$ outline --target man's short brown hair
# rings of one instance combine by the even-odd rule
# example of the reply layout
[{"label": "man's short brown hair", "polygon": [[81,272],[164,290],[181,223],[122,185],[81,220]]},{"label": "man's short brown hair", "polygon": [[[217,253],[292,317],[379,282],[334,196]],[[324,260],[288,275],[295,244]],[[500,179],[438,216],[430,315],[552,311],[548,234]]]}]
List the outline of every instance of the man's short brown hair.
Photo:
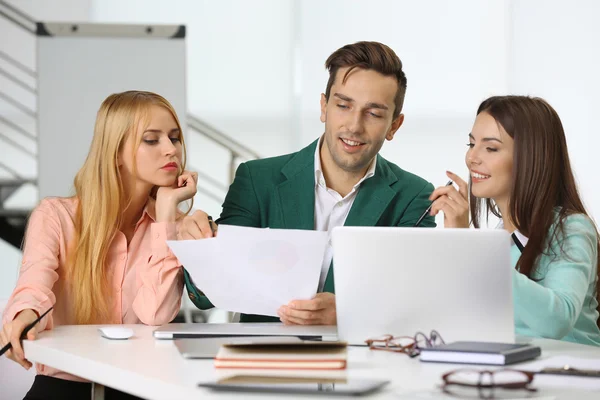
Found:
[{"label": "man's short brown hair", "polygon": [[332,53],[326,61],[325,65],[330,74],[325,93],[325,98],[329,100],[331,88],[336,78],[338,69],[349,67],[343,78],[342,83],[345,83],[350,72],[356,68],[376,71],[385,76],[393,76],[397,79],[398,85],[398,89],[395,98],[395,108],[393,116],[394,119],[400,115],[403,105],[407,84],[407,80],[405,74],[402,69],[402,62],[393,50],[388,46],[378,42],[372,42],[362,41],[352,44],[346,45]]}]

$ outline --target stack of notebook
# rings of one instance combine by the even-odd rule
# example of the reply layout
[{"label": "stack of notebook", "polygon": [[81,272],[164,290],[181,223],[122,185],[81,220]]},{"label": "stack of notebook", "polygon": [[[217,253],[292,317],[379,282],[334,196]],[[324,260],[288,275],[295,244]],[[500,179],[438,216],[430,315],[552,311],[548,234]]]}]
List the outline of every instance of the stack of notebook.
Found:
[{"label": "stack of notebook", "polygon": [[275,340],[269,343],[248,341],[225,344],[221,347],[215,359],[215,368],[244,369],[287,370],[342,370],[347,368],[347,343],[341,342],[304,341],[298,339],[293,341],[288,340]]}]

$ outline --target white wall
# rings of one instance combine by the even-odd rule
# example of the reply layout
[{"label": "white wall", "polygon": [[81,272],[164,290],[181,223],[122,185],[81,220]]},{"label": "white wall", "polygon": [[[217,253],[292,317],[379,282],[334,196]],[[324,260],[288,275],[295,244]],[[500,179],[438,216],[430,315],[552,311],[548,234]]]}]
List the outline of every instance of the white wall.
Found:
[{"label": "white wall", "polygon": [[[91,0],[4,0],[30,16],[40,21],[59,21],[63,20],[82,21],[88,21],[91,4]],[[35,69],[35,36],[28,34],[0,17],[0,37],[5,38],[11,38],[11,40],[2,40],[0,49],[16,58],[21,62],[30,67]]]},{"label": "white wall", "polygon": [[[334,0],[323,2],[295,0],[227,1],[222,2],[177,0],[172,7],[165,7],[162,1],[125,0],[93,1],[92,18],[97,21],[186,23],[188,30],[188,104],[191,111],[266,156],[281,154],[301,148],[323,132],[319,118],[319,95],[324,90],[328,76],[323,64],[328,55],[342,45],[361,40],[380,40],[395,49],[405,64],[409,85],[405,106],[406,122],[394,141],[384,146],[383,155],[405,168],[423,176],[437,185],[446,182],[444,171],[450,169],[465,175],[464,145],[478,103],[490,94],[507,92],[508,8],[504,0],[484,2],[473,0],[449,3],[441,0],[427,2],[376,0],[363,7],[357,2]],[[210,166],[201,163],[207,158],[202,152],[205,143],[190,143],[190,159],[193,166],[203,170]]]},{"label": "white wall", "polygon": [[38,189],[40,198],[51,196],[69,196],[74,193],[73,178],[84,163],[93,138],[93,130],[99,106],[108,95],[133,88],[160,93],[169,99],[180,118],[181,124],[185,127],[186,119],[185,39],[174,39],[170,37],[178,25],[173,25],[173,30],[163,37],[138,37],[114,38],[106,31],[93,37],[39,37],[38,42],[38,142],[40,147],[38,151]]},{"label": "white wall", "polygon": [[600,15],[600,2],[593,0],[562,1],[556,0],[523,0],[513,2],[511,54],[509,89],[511,93],[528,94],[543,97],[556,109],[561,119],[566,133],[570,156],[584,201],[598,222],[600,218],[600,189],[598,182],[600,137],[597,116],[600,109],[600,79],[598,75],[600,68],[600,25],[597,20]]},{"label": "white wall", "polygon": [[[266,156],[297,150],[318,136],[323,128],[319,121],[319,96],[325,87],[327,75],[323,64],[328,55],[342,45],[360,40],[378,40],[390,45],[403,60],[409,80],[405,106],[406,122],[392,142],[384,144],[383,153],[385,157],[439,185],[445,182],[444,170],[450,169],[466,175],[463,159],[466,141],[479,102],[489,95],[510,93],[538,95],[546,98],[559,112],[565,126],[572,159],[584,198],[596,217],[600,217],[600,192],[594,178],[600,162],[594,151],[600,144],[593,115],[599,108],[600,29],[594,18],[600,14],[600,4],[593,0],[490,0],[428,1],[388,0],[358,1],[262,0],[258,1],[128,0],[58,0],[12,1],[35,15],[62,16],[66,19],[86,19],[88,13],[93,21],[185,23],[188,28],[188,109]],[[194,138],[191,144],[191,165],[203,171],[225,154]],[[9,157],[5,151],[1,159]]]},{"label": "white wall", "polygon": [[[88,19],[90,4],[90,0],[54,0],[50,1],[42,0],[11,0],[7,1],[35,19],[46,21],[55,21],[64,18],[68,20],[83,21]],[[0,18],[0,37],[9,39],[0,41],[0,50],[9,55],[30,69],[35,70],[36,62],[36,37],[2,18]],[[13,167],[27,177],[35,177],[37,169],[35,161],[0,138],[0,146],[11,150],[2,154],[0,161]],[[9,116],[11,120],[28,131],[34,134],[36,129],[35,119],[29,116],[0,98],[0,113]],[[11,96],[28,108],[35,111],[36,107],[36,96],[20,87],[3,76],[0,76],[0,87],[10,92]],[[37,146],[35,141],[24,137],[0,122],[0,132],[8,135],[19,144],[34,152]],[[19,70],[3,60],[0,60],[0,67],[32,87],[36,86],[35,79]],[[0,168],[0,178],[10,176],[7,172]]]},{"label": "white wall", "polygon": [[[205,0],[176,0],[166,3],[161,0],[100,0],[92,2],[92,20],[100,22],[141,23],[151,22],[170,23],[184,23],[187,27],[188,87],[188,109],[194,114],[265,156],[276,155],[293,150],[290,139],[292,110],[292,32],[292,1],[268,0],[238,1],[232,0],[215,1]],[[192,162],[194,157],[203,157],[193,152]]]},{"label": "white wall", "polygon": [[[41,21],[59,21],[63,19],[77,21],[86,21],[89,17],[91,0],[7,0],[12,4],[31,16]],[[35,69],[36,60],[35,43],[35,36],[17,28],[0,17],[0,35],[3,39],[0,43],[0,49],[31,69]],[[0,240],[0,274],[0,299],[8,298],[14,287],[16,280],[21,257],[21,252],[5,242]],[[37,162],[5,142],[0,137],[0,161],[19,171],[26,177],[35,177],[37,170]],[[0,114],[8,116],[12,120],[35,135],[35,121],[0,99]],[[37,192],[34,186],[27,185],[9,199],[6,206],[17,207],[33,207],[37,202]],[[0,76],[0,86],[4,89],[9,89],[15,98],[27,106],[35,110],[36,106],[35,97],[4,78]],[[26,138],[0,123],[0,130],[31,151],[36,151],[37,145],[35,141]],[[31,85],[35,87],[35,80],[13,68],[7,63],[0,61],[0,66],[24,80]],[[0,168],[0,179],[11,176]]]},{"label": "white wall", "polygon": [[507,89],[507,8],[505,0],[496,0],[483,2],[477,0],[416,2],[408,0],[394,1],[376,0],[370,1],[368,7],[361,7],[356,3],[339,0],[323,2],[300,1],[299,35],[301,68],[300,119],[301,131],[296,140],[296,146],[310,142],[324,131],[319,119],[319,95],[325,91],[328,74],[324,66],[325,61],[332,52],[343,45],[362,40],[373,40],[382,42],[393,48],[402,61],[409,82],[404,106],[405,121],[393,141],[384,143],[382,155],[403,168],[418,174],[436,185],[443,185],[447,180],[445,170],[452,170],[465,177],[464,154],[475,112],[480,101],[494,93],[504,93]]},{"label": "white wall", "polygon": [[[293,2],[276,0],[241,1],[237,0],[212,1],[208,0],[175,0],[167,4],[161,0],[101,0],[92,2],[91,17],[93,21],[121,23],[182,23],[186,25],[188,97],[188,111],[265,157],[291,152],[296,148],[292,146],[292,72]],[[229,180],[229,152],[198,135],[187,135],[190,168],[210,175],[223,183]],[[206,196],[200,191],[195,200],[195,208],[203,209],[215,217],[221,213],[221,204]],[[214,187],[200,179],[199,186],[215,191]],[[216,191],[224,197],[226,191]]]},{"label": "white wall", "polygon": [[[407,120],[395,139],[384,146],[382,152],[385,157],[439,185],[446,181],[444,170],[450,169],[466,175],[463,159],[465,138],[471,127],[477,105],[489,95],[508,93],[542,95],[557,108],[565,124],[573,160],[585,199],[595,213],[600,206],[600,193],[593,184],[593,170],[581,167],[591,158],[591,113],[595,104],[592,94],[600,81],[593,77],[599,63],[597,48],[600,35],[592,20],[600,5],[593,0],[559,1],[525,0],[514,1],[494,0],[483,2],[476,0],[418,2],[407,0],[374,0],[365,8],[357,1],[330,0],[321,2],[307,0],[213,1],[175,0],[167,5],[161,0],[91,1],[90,14],[93,21],[184,23],[188,29],[188,107],[190,111],[266,156],[297,150],[322,133],[318,107],[319,96],[328,80],[323,63],[329,54],[342,45],[360,40],[379,40],[391,46],[403,60],[408,78],[408,88],[404,111]],[[207,171],[224,153],[197,138],[191,138],[190,159],[193,167]],[[560,56],[561,69],[546,67],[556,62],[557,49]]]},{"label": "white wall", "polygon": [[351,7],[355,3],[339,0],[323,2],[299,1],[300,14],[298,18],[299,76],[297,99],[301,113],[295,116],[300,127],[294,143],[297,147],[306,144],[322,132],[322,125],[319,121],[318,95],[325,89],[327,74],[323,64],[329,54],[342,45],[360,40],[378,40],[391,46],[403,61],[408,80],[408,87],[404,110],[406,121],[394,140],[384,145],[381,154],[406,169],[415,172],[437,185],[446,182],[444,171],[448,169],[458,172],[465,178],[464,154],[467,134],[470,130],[478,104],[486,97],[497,94],[526,94],[544,97],[557,109],[565,127],[571,158],[584,200],[595,217],[600,218],[600,192],[596,177],[600,162],[595,152],[600,142],[594,117],[600,107],[600,80],[597,76],[600,66],[600,25],[596,24],[600,11],[600,3],[593,0],[560,1],[526,0],[495,0],[483,2],[475,0],[418,2],[377,0],[369,2],[369,7]]}]

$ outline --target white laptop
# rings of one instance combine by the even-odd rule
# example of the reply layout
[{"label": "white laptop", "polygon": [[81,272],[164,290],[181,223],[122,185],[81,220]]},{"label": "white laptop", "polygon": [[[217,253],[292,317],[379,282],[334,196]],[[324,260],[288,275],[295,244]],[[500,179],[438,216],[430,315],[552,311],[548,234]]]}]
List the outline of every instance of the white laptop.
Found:
[{"label": "white laptop", "polygon": [[268,322],[264,323],[175,323],[162,326],[157,329],[153,332],[153,336],[157,339],[200,338],[234,337],[245,336],[243,337],[264,336],[290,336],[299,337],[304,339],[333,340],[337,337],[337,331],[336,326],[325,326],[321,325],[317,326],[293,325],[287,326],[280,323],[271,323]]},{"label": "white laptop", "polygon": [[297,337],[279,336],[242,337],[237,335],[236,337],[223,337],[184,339],[175,339],[173,342],[180,353],[184,358],[193,359],[214,359],[223,344],[242,343],[246,344],[255,343],[280,343],[284,344],[291,343],[302,343],[301,339]]},{"label": "white laptop", "polygon": [[414,336],[418,331],[428,335],[433,330],[437,330],[446,342],[464,340],[471,341],[514,342],[513,302],[512,293],[512,269],[510,263],[510,235],[504,230],[445,229],[366,227],[337,227],[331,232],[334,255],[334,275],[339,339],[354,344],[364,344],[366,339],[389,334],[396,336]]}]

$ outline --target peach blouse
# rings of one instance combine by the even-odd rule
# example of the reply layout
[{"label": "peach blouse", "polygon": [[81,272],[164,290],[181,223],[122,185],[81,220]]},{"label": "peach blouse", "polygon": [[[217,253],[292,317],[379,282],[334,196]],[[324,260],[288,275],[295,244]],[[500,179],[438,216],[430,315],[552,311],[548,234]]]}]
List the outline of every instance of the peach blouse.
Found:
[{"label": "peach blouse", "polygon": [[[154,200],[150,198],[137,225],[129,245],[124,234],[119,230],[110,246],[106,266],[112,291],[109,306],[112,324],[135,324],[160,325],[168,323],[176,316],[180,308],[183,285],[182,267],[168,247],[165,240],[176,239],[176,223],[155,222]],[[32,213],[29,219],[21,268],[16,287],[7,303],[3,317],[4,324],[12,321],[19,312],[26,309],[33,309],[40,315],[53,305],[54,310],[40,321],[39,330],[51,329],[55,326],[75,324],[69,286],[77,283],[69,282],[65,275],[66,250],[74,235],[74,220],[78,201],[74,198],[45,198]],[[40,364],[35,364],[38,373],[64,379],[78,380],[82,379]]]}]

